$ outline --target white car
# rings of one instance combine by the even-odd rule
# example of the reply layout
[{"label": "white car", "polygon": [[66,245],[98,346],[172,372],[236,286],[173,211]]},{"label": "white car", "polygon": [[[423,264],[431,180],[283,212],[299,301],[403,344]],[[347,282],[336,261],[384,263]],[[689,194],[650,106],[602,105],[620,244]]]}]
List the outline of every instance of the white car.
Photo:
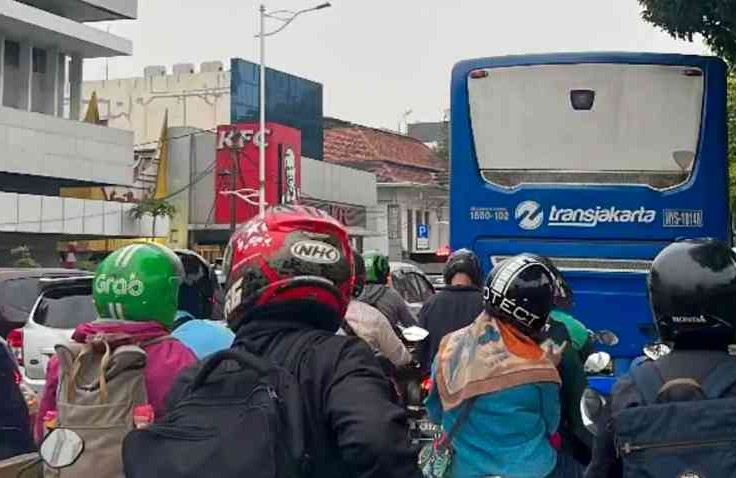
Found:
[{"label": "white car", "polygon": [[435,292],[434,288],[424,272],[418,267],[410,263],[396,262],[390,262],[391,278],[392,286],[405,300],[414,316],[417,317],[423,305]]},{"label": "white car", "polygon": [[36,392],[41,393],[45,383],[46,370],[50,359],[55,353],[54,347],[58,344],[69,342],[76,326],[96,319],[97,315],[92,298],[92,276],[53,279],[42,279],[39,286],[40,294],[30,313],[27,323],[19,330],[22,337],[22,349],[15,352],[19,359],[23,382]]}]

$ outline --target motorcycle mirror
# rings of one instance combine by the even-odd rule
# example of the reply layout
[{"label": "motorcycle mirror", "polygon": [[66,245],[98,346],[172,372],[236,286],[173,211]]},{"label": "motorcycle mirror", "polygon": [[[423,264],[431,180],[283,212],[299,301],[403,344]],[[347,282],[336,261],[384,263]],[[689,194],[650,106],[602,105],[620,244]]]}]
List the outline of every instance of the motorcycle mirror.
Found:
[{"label": "motorcycle mirror", "polygon": [[609,330],[603,330],[597,333],[598,341],[603,344],[609,346],[614,346],[619,343],[619,339],[615,333]]},{"label": "motorcycle mirror", "polygon": [[601,415],[606,404],[606,401],[604,397],[594,390],[590,389],[585,389],[581,398],[580,405],[581,417],[584,425],[592,435],[597,435],[597,429],[596,425]]},{"label": "motorcycle mirror", "polygon": [[588,356],[584,364],[584,369],[586,373],[591,374],[595,374],[599,373],[603,371],[609,367],[612,361],[610,354],[606,352],[596,352]]},{"label": "motorcycle mirror", "polygon": [[81,455],[84,449],[84,441],[82,437],[74,431],[70,429],[60,428],[56,428],[45,437],[39,449],[39,453],[43,461],[49,468],[58,469],[69,467],[74,464]]},{"label": "motorcycle mirror", "polygon": [[669,354],[671,351],[670,347],[665,344],[659,343],[661,344],[654,344],[648,345],[643,348],[643,352],[646,357],[653,361],[655,361]]},{"label": "motorcycle mirror", "polygon": [[412,326],[401,329],[402,334],[405,339],[410,342],[419,342],[424,340],[429,335],[428,331],[420,327],[416,326]]}]

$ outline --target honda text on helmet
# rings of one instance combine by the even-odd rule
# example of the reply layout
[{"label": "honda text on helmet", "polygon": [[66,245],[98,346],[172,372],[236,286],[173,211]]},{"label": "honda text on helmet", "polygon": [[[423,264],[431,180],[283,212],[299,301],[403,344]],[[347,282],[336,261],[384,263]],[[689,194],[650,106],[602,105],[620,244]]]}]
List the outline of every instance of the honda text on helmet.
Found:
[{"label": "honda text on helmet", "polygon": [[93,298],[100,318],[147,322],[156,321],[171,330],[177,310],[179,290],[184,273],[181,261],[170,249],[156,244],[135,244],[119,249],[111,254],[100,263],[95,273],[93,285]]},{"label": "honda text on helmet", "polygon": [[736,255],[725,243],[715,240],[688,240],[670,244],[654,258],[648,281],[648,292],[655,323],[662,341],[673,343],[681,348],[718,349],[733,342],[736,328]]},{"label": "honda text on helmet", "polygon": [[547,323],[549,314],[553,307],[555,288],[555,279],[547,266],[532,256],[523,254],[511,258],[496,266],[487,279],[484,291],[485,307],[488,313],[497,318],[511,324],[526,335],[534,335],[541,331]]},{"label": "honda text on helmet", "polygon": [[373,284],[386,284],[390,273],[389,257],[379,251],[369,251],[364,254],[365,267],[366,271],[366,283]]},{"label": "honda text on helmet", "polygon": [[458,273],[465,273],[471,280],[473,285],[480,288],[482,281],[482,275],[480,263],[476,254],[471,250],[463,248],[452,253],[449,257],[444,267],[443,276],[446,284],[450,285],[454,276]]},{"label": "honda text on helmet", "polygon": [[325,319],[331,321],[329,327],[336,330],[344,316],[353,286],[353,260],[346,230],[334,219],[318,209],[301,206],[278,206],[267,211],[265,216],[252,219],[236,231],[231,238],[224,258],[223,269],[227,274],[225,308],[225,315],[231,327],[236,330],[253,309],[268,304],[283,302],[306,301],[320,303],[335,314]]}]

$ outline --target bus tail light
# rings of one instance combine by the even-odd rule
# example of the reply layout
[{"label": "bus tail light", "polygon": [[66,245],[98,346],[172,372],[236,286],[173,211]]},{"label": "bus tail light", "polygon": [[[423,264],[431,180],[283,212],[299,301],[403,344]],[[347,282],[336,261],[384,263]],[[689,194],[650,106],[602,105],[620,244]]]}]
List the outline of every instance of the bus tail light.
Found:
[{"label": "bus tail light", "polygon": [[489,72],[487,70],[479,69],[478,70],[474,70],[470,72],[470,78],[475,79],[481,79],[486,78],[489,76]]},{"label": "bus tail light", "polygon": [[7,339],[7,343],[16,359],[18,365],[23,366],[23,331],[20,329],[14,329],[8,334]]}]

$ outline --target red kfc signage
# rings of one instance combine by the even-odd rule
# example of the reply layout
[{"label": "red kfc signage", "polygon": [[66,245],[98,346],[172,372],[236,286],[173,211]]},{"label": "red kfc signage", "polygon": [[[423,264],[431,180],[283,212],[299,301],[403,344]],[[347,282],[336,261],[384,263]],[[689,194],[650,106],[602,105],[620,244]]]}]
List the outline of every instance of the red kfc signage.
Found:
[{"label": "red kfc signage", "polygon": [[[231,196],[222,193],[233,190],[234,156],[237,156],[239,173],[236,182],[236,189],[250,189],[257,191],[259,187],[259,145],[265,135],[266,147],[266,189],[265,193],[267,205],[298,202],[301,180],[301,134],[299,130],[274,123],[266,123],[266,134],[262,136],[256,123],[242,123],[234,125],[223,125],[218,127],[217,139],[215,191],[216,195],[215,212],[215,221],[219,224],[226,224],[230,222]],[[258,214],[258,207],[238,198],[236,202],[236,221],[241,224]],[[257,200],[257,194],[252,197]]]}]

